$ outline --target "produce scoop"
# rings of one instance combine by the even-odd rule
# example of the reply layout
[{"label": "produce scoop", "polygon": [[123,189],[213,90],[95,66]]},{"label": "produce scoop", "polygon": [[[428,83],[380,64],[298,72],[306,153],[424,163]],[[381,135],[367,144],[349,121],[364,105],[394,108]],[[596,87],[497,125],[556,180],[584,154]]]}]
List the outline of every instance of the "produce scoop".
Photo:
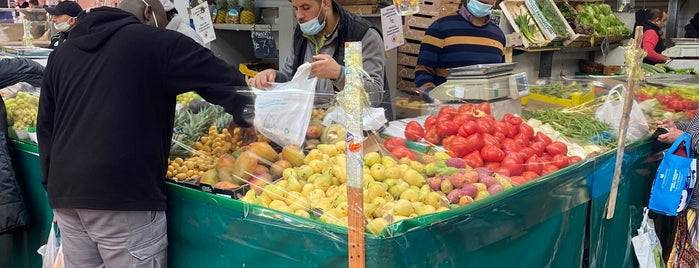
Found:
[{"label": "produce scoop", "polygon": [[516,73],[512,72],[516,63],[496,63],[494,64],[481,64],[452,68],[448,69],[450,74],[447,78],[446,82],[434,88],[429,94],[430,97],[442,103],[453,104],[457,104],[467,102],[480,102],[487,101],[491,103],[493,114],[496,118],[505,113],[520,113],[521,109],[521,103],[518,99],[529,94],[526,72]]}]

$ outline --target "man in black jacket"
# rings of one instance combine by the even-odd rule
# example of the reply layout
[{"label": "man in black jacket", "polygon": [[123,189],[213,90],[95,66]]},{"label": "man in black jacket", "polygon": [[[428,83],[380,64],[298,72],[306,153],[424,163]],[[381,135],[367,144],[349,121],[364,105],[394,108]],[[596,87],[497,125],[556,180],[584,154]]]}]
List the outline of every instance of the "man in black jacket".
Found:
[{"label": "man in black jacket", "polygon": [[54,7],[49,7],[45,8],[47,13],[51,14],[51,19],[53,26],[58,32],[57,34],[52,37],[48,48],[54,49],[62,44],[68,37],[69,32],[74,28],[77,22],[77,16],[82,10],[81,6],[77,2],[71,1],[62,1]]},{"label": "man in black jacket", "polygon": [[24,58],[2,58],[0,61],[0,89],[13,85],[20,82],[26,82],[34,86],[40,86],[43,76],[44,67],[38,63],[30,59]]},{"label": "man in black jacket", "polygon": [[44,184],[61,232],[66,267],[166,267],[167,230],[165,214],[166,205],[165,176],[173,126],[176,95],[186,92],[182,89],[195,89],[206,100],[224,107],[235,119],[245,137],[254,136],[254,131],[241,115],[245,107],[251,100],[236,93],[235,86],[245,86],[243,79],[235,69],[189,38],[179,33],[145,25],[129,12],[109,7],[100,7],[81,13],[68,41],[50,55],[44,76],[37,127]]}]

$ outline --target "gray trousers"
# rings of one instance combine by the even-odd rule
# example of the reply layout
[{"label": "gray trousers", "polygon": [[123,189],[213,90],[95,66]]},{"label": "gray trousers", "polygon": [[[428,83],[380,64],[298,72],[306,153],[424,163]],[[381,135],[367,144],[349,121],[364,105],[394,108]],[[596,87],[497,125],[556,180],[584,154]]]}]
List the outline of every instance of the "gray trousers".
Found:
[{"label": "gray trousers", "polygon": [[78,267],[94,268],[101,267],[141,267],[146,268],[167,266],[167,224],[165,211],[118,211],[75,209],[53,209],[58,224],[63,248],[65,267],[69,268]]}]

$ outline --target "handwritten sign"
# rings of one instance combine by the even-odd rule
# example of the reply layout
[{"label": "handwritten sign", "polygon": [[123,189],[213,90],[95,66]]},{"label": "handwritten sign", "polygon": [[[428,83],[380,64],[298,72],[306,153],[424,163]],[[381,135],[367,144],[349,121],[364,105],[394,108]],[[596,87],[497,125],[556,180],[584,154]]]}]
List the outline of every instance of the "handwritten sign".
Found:
[{"label": "handwritten sign", "polygon": [[276,45],[275,38],[272,31],[251,31],[251,37],[254,48],[255,57],[261,59],[267,59],[278,58],[278,51]]},{"label": "handwritten sign", "polygon": [[204,1],[191,9],[191,17],[194,22],[194,26],[195,30],[200,36],[204,42],[204,43],[208,43],[216,39],[210,12],[206,1]]},{"label": "handwritten sign", "polygon": [[390,5],[386,7],[381,9],[381,16],[382,30],[384,38],[384,42],[385,50],[387,51],[396,47],[403,45],[405,41],[404,38],[402,25],[402,21],[400,16],[397,12],[395,5]]}]

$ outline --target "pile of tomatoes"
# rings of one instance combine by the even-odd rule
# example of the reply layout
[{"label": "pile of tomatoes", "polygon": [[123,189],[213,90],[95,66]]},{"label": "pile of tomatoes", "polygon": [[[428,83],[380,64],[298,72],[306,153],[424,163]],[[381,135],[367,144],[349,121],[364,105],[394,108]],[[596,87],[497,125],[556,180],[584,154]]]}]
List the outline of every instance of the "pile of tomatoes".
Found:
[{"label": "pile of tomatoes", "polygon": [[442,106],[437,116],[429,116],[423,125],[416,121],[409,121],[404,132],[406,140],[423,142],[435,145],[441,145],[450,156],[464,159],[471,168],[486,167],[504,176],[510,176],[513,181],[522,183],[553,172],[583,160],[577,156],[567,156],[568,147],[565,143],[558,141],[553,141],[545,134],[540,132],[536,133],[532,127],[527,124],[518,116],[510,114],[505,114],[501,120],[496,120],[490,113],[490,107],[488,103],[480,104],[463,104],[456,108],[452,106]]}]

